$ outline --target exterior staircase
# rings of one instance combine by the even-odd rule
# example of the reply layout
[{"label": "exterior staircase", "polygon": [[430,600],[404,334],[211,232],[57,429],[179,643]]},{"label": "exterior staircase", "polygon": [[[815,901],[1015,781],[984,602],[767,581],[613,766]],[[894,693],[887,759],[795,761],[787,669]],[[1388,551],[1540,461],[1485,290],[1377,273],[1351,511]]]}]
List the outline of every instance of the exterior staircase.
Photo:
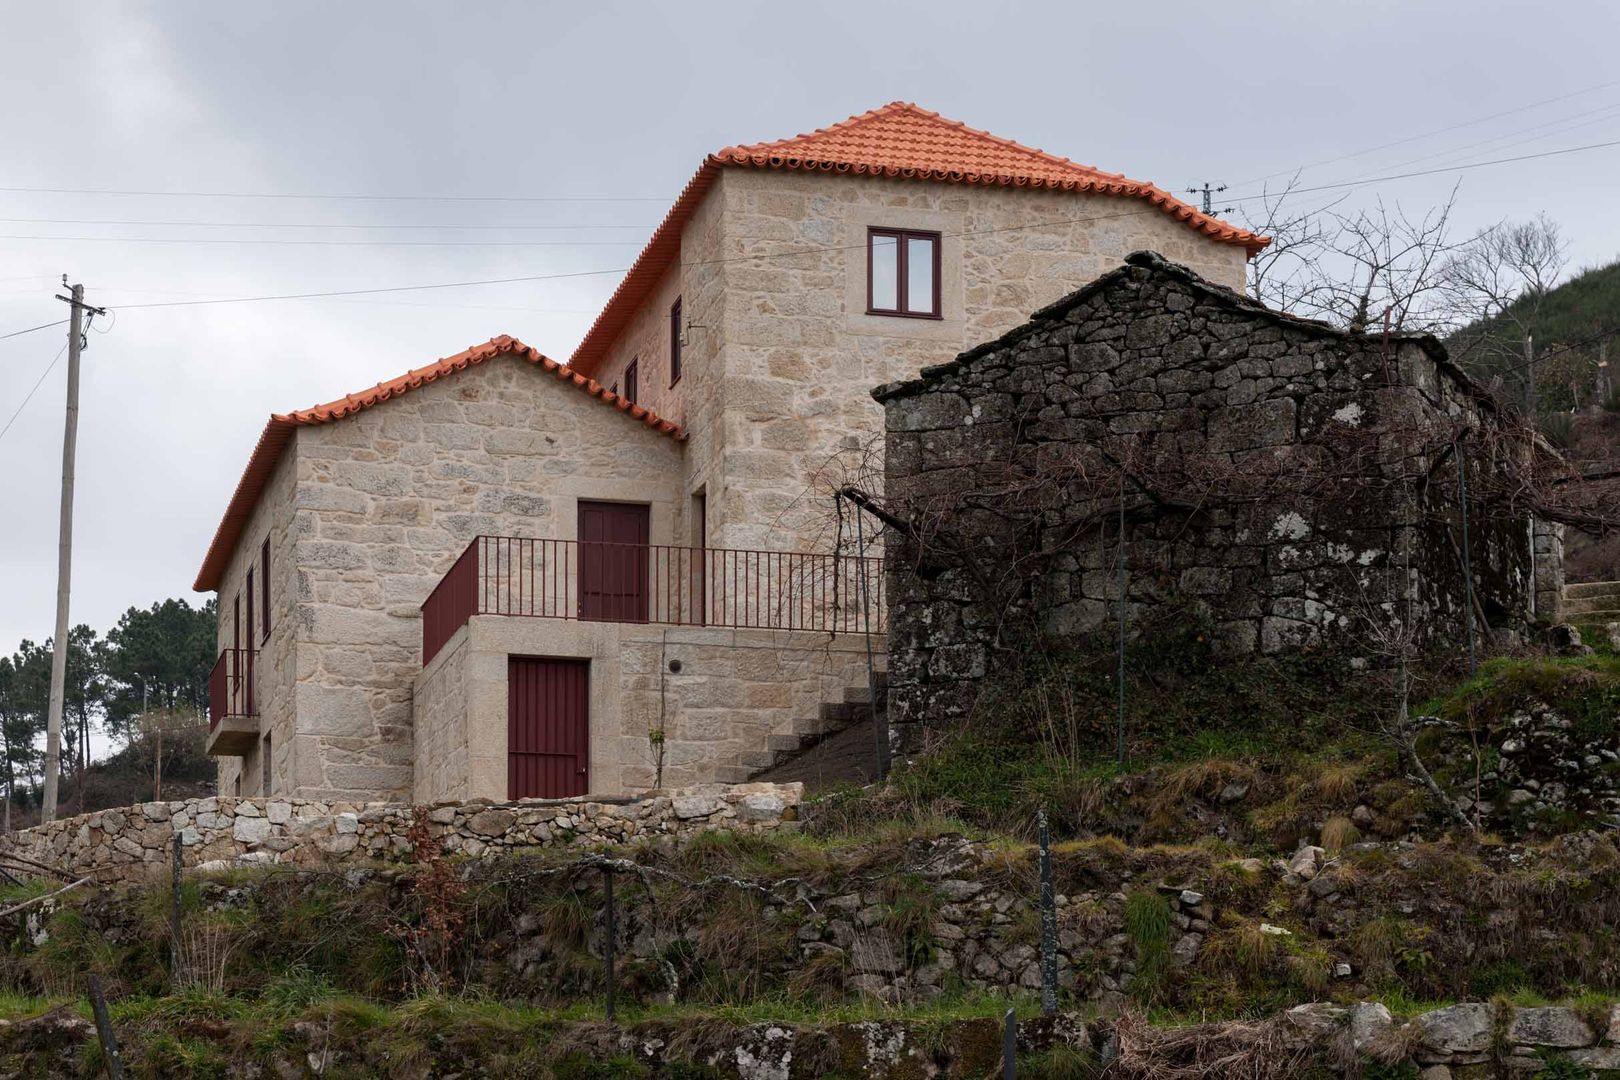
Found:
[{"label": "exterior staircase", "polygon": [[872,689],[865,685],[845,689],[841,700],[820,703],[818,717],[798,721],[792,733],[770,735],[766,748],[743,755],[739,764],[740,779],[785,782],[801,779],[813,785],[820,780],[859,780],[876,769],[871,762],[872,728],[875,718],[886,713],[887,674],[879,670],[875,674],[877,700],[874,708]]},{"label": "exterior staircase", "polygon": [[1572,623],[1603,624],[1620,621],[1620,581],[1567,584],[1564,589],[1561,615],[1564,620]]}]

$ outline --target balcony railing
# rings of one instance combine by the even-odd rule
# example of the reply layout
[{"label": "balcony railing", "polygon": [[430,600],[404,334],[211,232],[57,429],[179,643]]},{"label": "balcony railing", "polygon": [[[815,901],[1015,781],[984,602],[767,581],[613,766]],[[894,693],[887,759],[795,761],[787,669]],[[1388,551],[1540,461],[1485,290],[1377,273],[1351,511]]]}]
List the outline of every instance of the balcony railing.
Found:
[{"label": "balcony railing", "polygon": [[252,717],[257,715],[254,687],[255,683],[256,650],[250,649],[227,648],[222,651],[209,675],[209,731],[216,729],[221,720],[231,717]]},{"label": "balcony railing", "polygon": [[429,663],[451,636],[473,616],[487,614],[606,622],[830,632],[879,632],[885,621],[882,558],[788,552],[484,536],[474,539],[423,604],[423,663]]}]

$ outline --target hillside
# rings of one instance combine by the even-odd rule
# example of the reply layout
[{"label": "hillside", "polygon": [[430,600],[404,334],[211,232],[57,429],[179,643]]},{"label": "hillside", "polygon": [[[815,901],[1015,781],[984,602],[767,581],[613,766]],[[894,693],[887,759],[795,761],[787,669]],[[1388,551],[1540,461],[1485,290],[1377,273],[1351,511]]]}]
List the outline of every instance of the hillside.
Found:
[{"label": "hillside", "polygon": [[1485,383],[1501,375],[1508,396],[1518,398],[1523,394],[1523,340],[1526,330],[1534,337],[1537,356],[1541,358],[1537,376],[1537,399],[1541,412],[1579,408],[1602,403],[1596,380],[1607,332],[1620,332],[1620,261],[1584,271],[1539,298],[1526,293],[1501,315],[1466,326],[1448,338],[1447,346],[1468,371]]},{"label": "hillside", "polygon": [[[1406,751],[1387,728],[1401,682],[1325,654],[1230,664],[1193,633],[1136,642],[1127,660],[1126,766],[1114,764],[1116,708],[1104,653],[1053,654],[998,681],[967,722],[883,786],[830,791],[772,819],[661,833],[651,812],[541,803],[407,811],[408,832],[383,838],[384,808],[336,814],[320,860],[282,861],[296,840],[198,867],[173,903],[165,876],[64,887],[79,865],[0,890],[0,1075],[97,1076],[102,1060],[85,998],[85,972],[99,975],[129,1076],[511,1076],[550,1080],[904,1080],[999,1075],[1002,1019],[1013,1010],[1020,1078],[1392,1077],[1591,1076],[1620,1062],[1620,857],[1613,834],[1620,817],[1620,660],[1605,641],[1597,654],[1493,656],[1470,678],[1454,659],[1431,658],[1410,673],[1418,734]],[[312,836],[328,825],[310,806],[214,797],[84,824],[86,849],[124,846],[131,832],[163,834],[185,813],[200,833],[262,838],[277,815]],[[690,789],[648,796],[675,821],[702,815],[715,795]],[[1050,924],[1043,914],[1037,814],[1044,809],[1052,831]],[[1041,1017],[1042,940],[1050,942],[1059,1016]],[[604,849],[583,821],[641,822]],[[502,846],[529,819],[547,838]],[[1414,777],[1416,758],[1444,795]]]},{"label": "hillside", "polygon": [[[1600,366],[1620,329],[1620,265],[1619,261],[1584,271],[1541,297],[1523,296],[1500,316],[1474,323],[1452,335],[1447,344],[1456,359],[1482,384],[1495,386],[1508,401],[1524,402],[1523,337],[1527,331],[1534,336],[1537,357],[1536,392],[1540,426],[1547,437],[1583,468],[1620,467],[1620,381],[1614,373],[1620,366],[1620,351],[1607,368]],[[1566,539],[1566,572],[1571,583],[1620,579],[1620,536],[1592,537],[1571,531]]]}]

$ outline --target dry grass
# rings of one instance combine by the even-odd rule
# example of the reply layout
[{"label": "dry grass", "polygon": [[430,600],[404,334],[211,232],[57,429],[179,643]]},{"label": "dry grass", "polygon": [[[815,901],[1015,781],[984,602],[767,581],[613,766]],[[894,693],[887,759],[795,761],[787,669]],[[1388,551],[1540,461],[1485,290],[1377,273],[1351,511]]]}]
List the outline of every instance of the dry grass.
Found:
[{"label": "dry grass", "polygon": [[1362,838],[1361,830],[1347,816],[1337,815],[1328,819],[1323,825],[1320,831],[1321,846],[1329,852],[1336,853],[1348,846],[1359,842]]},{"label": "dry grass", "polygon": [[200,989],[215,993],[223,993],[226,987],[226,977],[231,957],[235,949],[237,935],[234,927],[217,921],[194,920],[183,925],[178,942],[172,938],[171,978],[175,990]]},{"label": "dry grass", "polygon": [[1247,1080],[1289,1080],[1312,1073],[1327,1063],[1326,1048],[1285,1016],[1252,1023],[1242,1022],[1199,1024],[1170,1028],[1156,1027],[1139,1015],[1127,1013],[1115,1025],[1118,1053],[1109,1075],[1137,1080],[1214,1080],[1218,1078],[1243,1078]]},{"label": "dry grass", "polygon": [[1311,784],[1317,799],[1325,805],[1347,805],[1355,800],[1357,793],[1357,782],[1361,770],[1359,765],[1351,763],[1330,763],[1321,766]]}]

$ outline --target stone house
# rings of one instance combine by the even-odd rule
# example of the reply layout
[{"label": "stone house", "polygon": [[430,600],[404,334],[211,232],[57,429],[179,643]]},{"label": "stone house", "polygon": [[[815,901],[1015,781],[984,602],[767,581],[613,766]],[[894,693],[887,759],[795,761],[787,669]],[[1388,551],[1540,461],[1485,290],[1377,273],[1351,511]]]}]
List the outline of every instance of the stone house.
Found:
[{"label": "stone house", "polygon": [[566,365],[504,336],[323,405],[269,418],[195,581],[221,597],[220,658],[212,683],[211,752],[220,757],[221,791],[334,799],[514,797],[743,779],[826,729],[827,705],[858,698],[870,684],[866,632],[883,633],[882,577],[875,547],[860,552],[834,512],[833,488],[879,463],[884,417],[867,390],[944,361],[1116,266],[1128,251],[1150,246],[1235,289],[1263,239],[1202,214],[1159,189],[990,135],[900,102],[794,139],[728,148],[706,157]]},{"label": "stone house", "polygon": [[[1143,252],[1006,333],[944,364],[872,391],[886,411],[884,512],[888,513],[890,721],[941,720],[966,713],[985,675],[1044,638],[1113,632],[1120,611],[1121,535],[1125,536],[1125,620],[1137,627],[1148,617],[1207,620],[1218,645],[1232,653],[1271,653],[1336,642],[1364,655],[1378,650],[1373,627],[1403,620],[1418,642],[1508,632],[1538,616],[1555,620],[1562,582],[1559,532],[1495,493],[1494,476],[1510,475],[1523,442],[1493,437],[1508,430],[1492,400],[1451,363],[1432,336],[1358,334],[1276,312],[1153,253]],[[1460,509],[1459,456],[1472,476],[1466,524]]]}]

